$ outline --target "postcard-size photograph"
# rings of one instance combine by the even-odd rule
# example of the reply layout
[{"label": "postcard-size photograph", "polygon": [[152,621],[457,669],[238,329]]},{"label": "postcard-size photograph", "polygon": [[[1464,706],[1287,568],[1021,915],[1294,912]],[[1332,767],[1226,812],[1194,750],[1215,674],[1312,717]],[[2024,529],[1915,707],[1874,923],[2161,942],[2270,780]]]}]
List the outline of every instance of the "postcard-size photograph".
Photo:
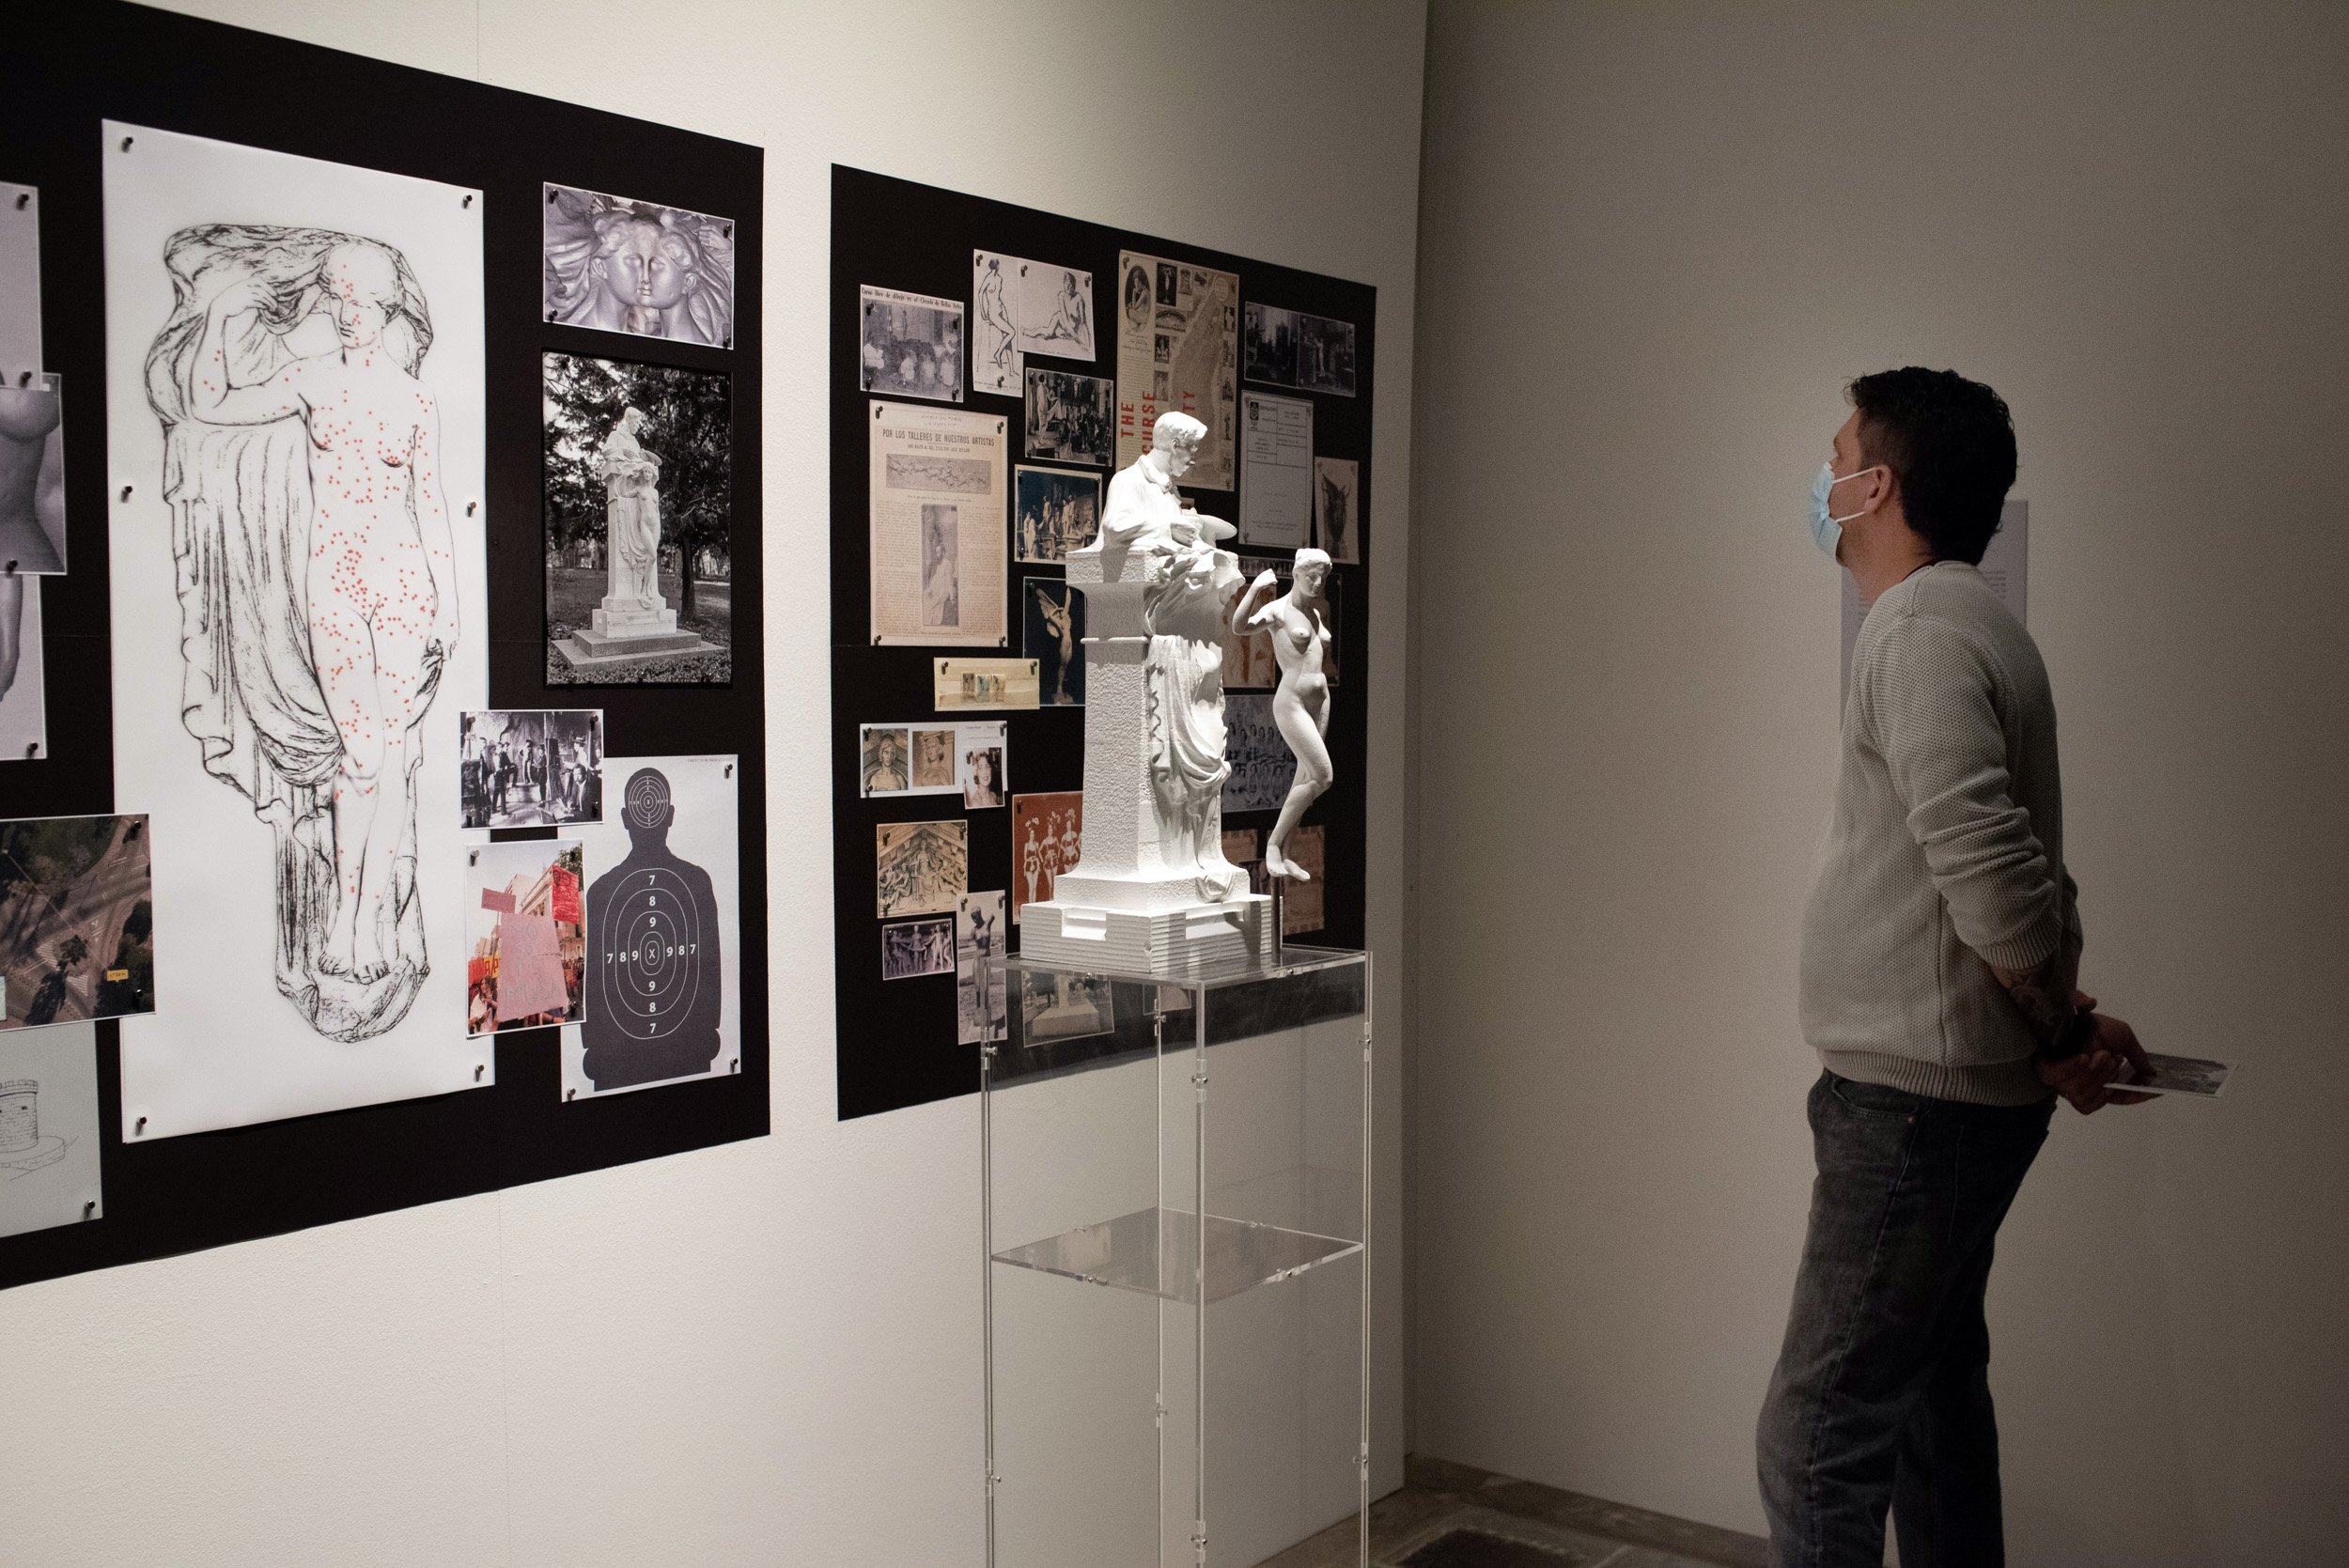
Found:
[{"label": "postcard-size photograph", "polygon": [[153,1013],[156,1005],[149,817],[138,815],[54,817],[0,821],[0,1029],[15,1030]]},{"label": "postcard-size photograph", "polygon": [[860,286],[860,387],[866,393],[955,403],[963,402],[964,307],[960,302],[874,286]]},{"label": "postcard-size photograph", "polygon": [[1040,706],[1084,706],[1085,669],[1083,650],[1086,602],[1084,594],[1060,579],[1032,578],[1024,579],[1023,648],[1036,662]]},{"label": "postcard-size photograph", "polygon": [[886,924],[882,928],[882,979],[886,981],[951,973],[954,970],[955,916],[949,915]]},{"label": "postcard-size photograph", "polygon": [[886,824],[877,827],[876,913],[885,921],[910,915],[954,913],[961,895],[968,891],[968,824],[960,819]]},{"label": "postcard-size photograph", "polygon": [[1249,302],[1243,308],[1243,374],[1247,380],[1283,386],[1297,385],[1298,313]]},{"label": "postcard-size photograph", "polygon": [[1301,389],[1352,397],[1356,395],[1355,324],[1310,315],[1300,315],[1296,386]]},{"label": "postcard-size photograph", "polygon": [[96,1029],[86,1021],[79,1025],[0,1034],[0,1237],[103,1218]]},{"label": "postcard-size photograph", "polygon": [[1040,706],[1038,660],[1025,658],[970,659],[940,658],[933,660],[934,707],[939,711],[1034,709]]},{"label": "postcard-size photograph", "polygon": [[1019,974],[1021,1032],[1019,1043],[1024,1048],[1109,1033],[1114,1029],[1113,985],[1105,977],[1060,973],[1038,973],[1022,970]]},{"label": "postcard-size photograph", "polygon": [[1006,1036],[1005,971],[991,960],[1000,958],[1005,941],[1004,893],[1001,890],[967,893],[958,902],[955,928],[957,986],[957,1044],[968,1045],[1001,1041]]},{"label": "postcard-size photograph", "polygon": [[1314,506],[1315,543],[1338,565],[1361,565],[1362,561],[1361,538],[1360,468],[1358,460],[1318,457],[1314,459],[1315,476]]},{"label": "postcard-size photograph", "polygon": [[2219,1098],[2236,1064],[2232,1062],[2147,1052],[2147,1060],[2153,1071],[2145,1077],[2126,1079],[2116,1079],[2108,1087],[2134,1093],[2173,1094],[2190,1098],[2214,1099]]},{"label": "postcard-size photograph", "polygon": [[1082,792],[1079,790],[1013,796],[1012,924],[1020,924],[1020,911],[1027,903],[1051,900],[1057,872],[1077,865],[1081,853],[1082,821]]},{"label": "postcard-size photograph", "polygon": [[1064,564],[1070,552],[1094,542],[1102,507],[1102,477],[1098,474],[1016,464],[1014,508],[1014,559],[1023,564]]},{"label": "postcard-size photograph", "polygon": [[1029,366],[1025,371],[1025,457],[1108,468],[1114,453],[1116,429],[1115,387],[1112,380]]},{"label": "postcard-size photograph", "polygon": [[40,195],[37,187],[0,180],[0,380],[14,386],[28,373],[39,375],[44,364],[40,323],[41,284],[39,258]]},{"label": "postcard-size photograph", "polygon": [[0,573],[0,763],[36,760],[47,755],[44,652],[41,623],[42,590],[39,578]]},{"label": "postcard-size photograph", "polygon": [[464,919],[467,946],[467,1035],[473,1037],[499,1032],[579,1022],[583,1017],[585,935],[583,849],[578,841],[533,840],[467,846]]},{"label": "postcard-size photograph", "polygon": [[602,821],[603,713],[600,709],[490,709],[459,712],[460,791],[463,828],[478,829],[558,826]]},{"label": "postcard-size photograph", "polygon": [[652,202],[546,182],[542,187],[542,312],[549,322],[721,349],[733,348],[736,237],[731,220]]},{"label": "postcard-size photograph", "polygon": [[726,685],[731,683],[732,381],[721,373],[549,352],[542,356],[544,574],[548,685]]},{"label": "postcard-size photograph", "polygon": [[67,543],[63,467],[63,419],[62,377],[35,371],[26,380],[12,380],[0,388],[0,572],[15,575],[61,575],[67,571]]}]

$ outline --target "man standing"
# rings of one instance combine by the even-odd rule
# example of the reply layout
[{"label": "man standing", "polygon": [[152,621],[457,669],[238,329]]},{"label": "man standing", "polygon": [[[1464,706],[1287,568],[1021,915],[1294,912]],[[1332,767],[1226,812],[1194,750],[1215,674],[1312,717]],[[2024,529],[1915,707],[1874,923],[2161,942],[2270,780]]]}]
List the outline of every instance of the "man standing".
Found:
[{"label": "man standing", "polygon": [[1879,1568],[1889,1506],[1905,1568],[1978,1568],[2004,1561],[1983,1299],[1996,1233],[2046,1135],[2058,1094],[2082,1113],[2149,1098],[2108,1087],[2124,1064],[2145,1065],[2133,1032],[2074,988],[2083,935],[2064,859],[2055,710],[2037,647],[1976,570],[2017,468],[2009,410],[1990,388],[1950,372],[1911,367],[1860,377],[1812,492],[1811,530],[1873,603],[1854,651],[1833,811],[1803,920],[1800,1023],[1826,1068],[1808,1097],[1818,1172],[1786,1335],[1757,1430],[1759,1473],[1775,1560],[1788,1568]]}]

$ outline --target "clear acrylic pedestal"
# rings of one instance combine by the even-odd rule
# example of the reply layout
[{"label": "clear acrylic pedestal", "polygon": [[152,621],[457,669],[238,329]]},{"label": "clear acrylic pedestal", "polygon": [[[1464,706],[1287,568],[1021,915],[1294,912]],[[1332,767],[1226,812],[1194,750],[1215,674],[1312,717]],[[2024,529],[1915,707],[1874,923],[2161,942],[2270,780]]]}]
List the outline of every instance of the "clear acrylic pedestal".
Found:
[{"label": "clear acrylic pedestal", "polygon": [[1174,979],[1083,970],[1014,955],[992,962],[1007,999],[1008,1039],[983,1048],[981,1108],[986,1311],[988,1561],[991,1568],[1247,1568],[1351,1517],[1358,1561],[1367,1565],[1370,1036],[1368,954],[1287,946],[1274,965],[1240,964]]}]

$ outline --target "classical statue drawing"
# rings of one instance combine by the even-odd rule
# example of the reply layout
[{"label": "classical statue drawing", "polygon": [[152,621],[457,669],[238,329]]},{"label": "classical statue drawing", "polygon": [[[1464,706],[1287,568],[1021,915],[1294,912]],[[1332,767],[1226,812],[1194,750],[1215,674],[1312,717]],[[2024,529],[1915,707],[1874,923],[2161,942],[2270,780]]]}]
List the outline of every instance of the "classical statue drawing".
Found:
[{"label": "classical statue drawing", "polygon": [[647,424],[643,411],[632,406],[623,410],[613,432],[594,458],[591,472],[606,485],[608,591],[603,606],[607,611],[658,612],[666,607],[658,585],[659,547],[661,528],[658,489],[660,459],[641,445],[635,434]]},{"label": "classical statue drawing", "polygon": [[400,1021],[428,971],[416,846],[416,778],[423,753],[420,726],[460,634],[454,549],[440,472],[438,403],[416,375],[433,338],[428,299],[403,255],[381,241],[322,229],[215,224],[180,230],[164,248],[176,307],[146,356],[146,392],[164,429],[163,495],[170,505],[183,657],[181,716],[211,777],[244,795],[275,835],[275,984],[319,1033],[343,1042],[370,1038]]},{"label": "classical statue drawing", "polygon": [[1268,632],[1281,675],[1271,706],[1276,725],[1297,758],[1296,776],[1265,847],[1268,874],[1309,881],[1308,872],[1286,856],[1286,845],[1307,808],[1330,785],[1334,775],[1325,740],[1332,708],[1323,662],[1330,632],[1311,601],[1318,600],[1333,562],[1322,550],[1307,548],[1296,552],[1290,592],[1255,607],[1256,598],[1276,587],[1275,573],[1266,569],[1252,584],[1233,616],[1235,627]]}]

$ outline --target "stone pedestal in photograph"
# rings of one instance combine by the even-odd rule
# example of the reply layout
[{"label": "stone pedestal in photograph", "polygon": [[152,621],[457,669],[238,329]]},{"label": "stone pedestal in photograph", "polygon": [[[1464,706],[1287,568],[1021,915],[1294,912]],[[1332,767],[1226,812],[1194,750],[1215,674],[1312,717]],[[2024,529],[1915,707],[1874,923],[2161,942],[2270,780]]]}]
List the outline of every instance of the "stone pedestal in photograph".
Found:
[{"label": "stone pedestal in photograph", "polygon": [[650,611],[631,602],[616,609],[610,598],[591,613],[591,625],[556,644],[568,661],[577,669],[652,657],[722,651],[691,631],[678,629],[676,612],[665,607]]}]

